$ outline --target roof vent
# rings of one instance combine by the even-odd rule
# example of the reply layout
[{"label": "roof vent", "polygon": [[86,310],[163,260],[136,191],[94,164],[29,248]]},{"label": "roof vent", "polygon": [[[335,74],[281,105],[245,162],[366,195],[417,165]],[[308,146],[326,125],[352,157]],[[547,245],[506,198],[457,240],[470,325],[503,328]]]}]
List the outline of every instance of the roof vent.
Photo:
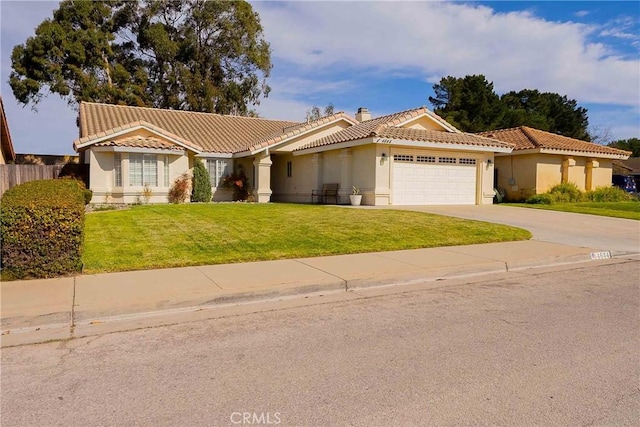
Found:
[{"label": "roof vent", "polygon": [[357,121],[362,122],[367,120],[371,120],[371,115],[368,109],[369,108],[363,107],[358,108],[358,109],[355,117]]}]

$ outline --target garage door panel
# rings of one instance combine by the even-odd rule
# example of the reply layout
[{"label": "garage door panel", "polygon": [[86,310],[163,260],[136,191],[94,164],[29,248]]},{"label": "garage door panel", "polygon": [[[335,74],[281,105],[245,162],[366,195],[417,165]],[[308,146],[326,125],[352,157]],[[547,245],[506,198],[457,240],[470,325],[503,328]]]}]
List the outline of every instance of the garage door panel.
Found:
[{"label": "garage door panel", "polygon": [[393,204],[397,205],[462,204],[475,204],[476,198],[476,165],[442,164],[430,164],[406,162],[396,162],[393,166]]}]

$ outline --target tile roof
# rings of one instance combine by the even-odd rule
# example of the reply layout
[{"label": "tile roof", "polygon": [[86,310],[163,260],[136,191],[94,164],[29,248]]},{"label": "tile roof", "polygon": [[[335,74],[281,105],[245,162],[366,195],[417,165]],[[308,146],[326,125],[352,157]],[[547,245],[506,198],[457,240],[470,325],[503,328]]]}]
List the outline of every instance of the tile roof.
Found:
[{"label": "tile roof", "polygon": [[281,131],[269,135],[258,141],[254,142],[252,146],[249,147],[250,150],[254,150],[272,145],[276,143],[300,134],[317,127],[320,125],[330,123],[341,118],[345,119],[353,124],[357,124],[357,121],[343,112],[340,112],[335,114],[323,117],[315,121],[302,123],[285,128]]},{"label": "tile roof", "polygon": [[572,151],[578,153],[583,153],[609,155],[624,157],[631,153],[625,151],[556,134],[524,126],[519,127],[478,133],[480,135],[513,144],[515,147],[513,151],[533,149],[546,149],[568,151]]},{"label": "tile roof", "polygon": [[[365,121],[305,145],[296,150],[301,150],[329,145],[371,137],[378,137],[418,141],[441,143],[511,148],[512,145],[476,135],[461,132],[430,111],[425,106],[415,109],[409,110]],[[442,131],[402,128],[397,126],[423,114],[427,114],[452,131]]]},{"label": "tile roof", "polygon": [[164,149],[181,151],[182,147],[154,137],[147,137],[136,135],[130,137],[116,140],[109,140],[95,144],[95,146],[109,146],[128,147],[143,148]]},{"label": "tile roof", "polygon": [[74,142],[75,146],[96,137],[104,136],[108,133],[113,133],[137,123],[143,122],[172,135],[178,139],[195,147],[201,147],[202,151],[210,152],[231,153],[243,151],[258,141],[263,141],[267,136],[283,134],[286,128],[293,126],[301,126],[300,122],[283,121],[176,110],[167,110],[143,107],[138,107],[82,102],[80,106],[79,118],[80,130],[80,139]]}]

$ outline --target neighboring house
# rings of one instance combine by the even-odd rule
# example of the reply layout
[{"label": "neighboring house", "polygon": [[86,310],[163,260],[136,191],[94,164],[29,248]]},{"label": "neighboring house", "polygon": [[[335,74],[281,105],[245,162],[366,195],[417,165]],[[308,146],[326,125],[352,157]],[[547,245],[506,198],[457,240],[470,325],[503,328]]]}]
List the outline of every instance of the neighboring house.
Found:
[{"label": "neighboring house", "polygon": [[0,158],[0,164],[11,163],[15,161],[16,157],[9,129],[4,107],[1,95],[0,98],[0,149],[1,153]]},{"label": "neighboring house", "polygon": [[169,188],[175,179],[192,168],[195,159],[201,159],[209,171],[215,201],[231,200],[232,192],[220,185],[224,176],[241,169],[246,173],[257,202],[280,201],[310,203],[312,190],[317,190],[327,183],[339,183],[339,203],[347,203],[353,185],[361,189],[364,205],[435,204],[491,204],[493,197],[494,155],[511,153],[512,145],[494,139],[461,132],[424,107],[372,119],[366,108],[361,108],[355,118],[339,113],[305,123],[182,111],[88,103],[82,102],[79,109],[80,138],[73,143],[81,161],[90,165],[90,187],[94,193],[93,202],[133,202],[140,197],[146,184],[152,193],[151,202],[166,202]]},{"label": "neighboring house", "polygon": [[612,164],[614,160],[627,159],[631,153],[620,150],[527,127],[521,127],[485,132],[481,135],[515,145],[513,152],[508,154],[497,153],[495,160],[497,188],[505,190],[508,200],[523,200],[533,195],[546,192],[555,185],[566,182],[573,182],[582,190],[592,190],[599,187],[611,187],[612,175]]},{"label": "neighboring house", "polygon": [[636,184],[640,189],[640,157],[632,157],[625,160],[617,160],[613,162],[613,174],[616,175],[632,176],[636,183]]}]

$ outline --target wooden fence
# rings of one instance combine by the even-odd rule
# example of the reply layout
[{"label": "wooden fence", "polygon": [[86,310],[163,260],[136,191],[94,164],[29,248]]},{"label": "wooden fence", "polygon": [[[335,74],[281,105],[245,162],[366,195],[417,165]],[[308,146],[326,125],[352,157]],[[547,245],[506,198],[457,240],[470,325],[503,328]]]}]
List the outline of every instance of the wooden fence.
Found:
[{"label": "wooden fence", "polygon": [[40,165],[8,164],[0,165],[0,195],[2,195],[6,190],[23,183],[36,180],[49,179],[54,179],[58,177],[64,165]]}]

